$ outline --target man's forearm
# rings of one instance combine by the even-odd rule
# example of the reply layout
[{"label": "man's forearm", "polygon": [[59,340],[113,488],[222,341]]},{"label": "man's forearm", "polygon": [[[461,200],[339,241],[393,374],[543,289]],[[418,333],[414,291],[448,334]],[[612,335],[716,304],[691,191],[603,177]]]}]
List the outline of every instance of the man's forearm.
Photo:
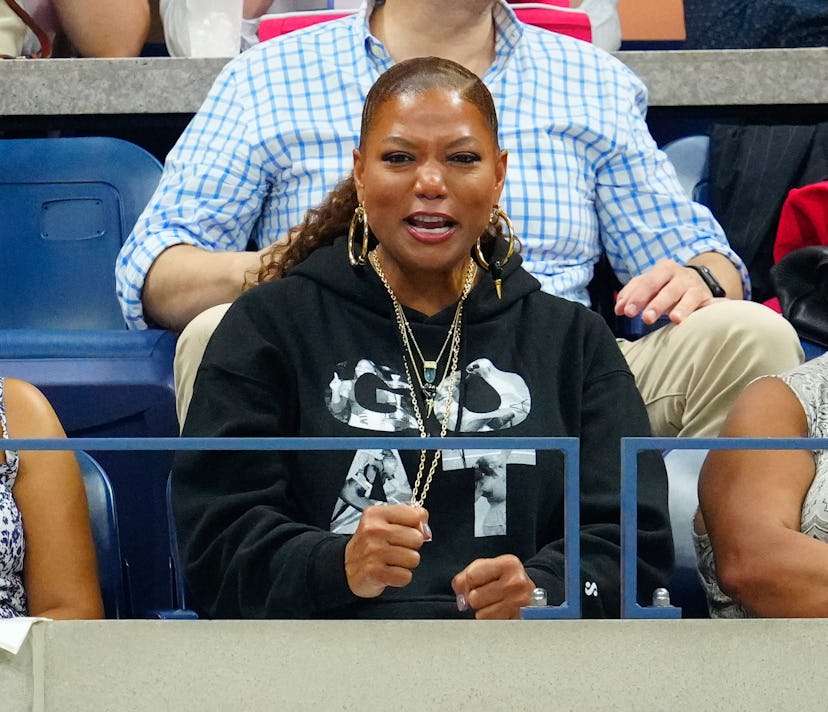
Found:
[{"label": "man's forearm", "polygon": [[255,276],[260,266],[260,255],[256,252],[211,252],[194,246],[181,244],[170,247],[158,256],[149,271],[142,292],[142,300],[146,321],[179,332],[198,314],[214,305],[234,301],[241,293],[246,279]]}]

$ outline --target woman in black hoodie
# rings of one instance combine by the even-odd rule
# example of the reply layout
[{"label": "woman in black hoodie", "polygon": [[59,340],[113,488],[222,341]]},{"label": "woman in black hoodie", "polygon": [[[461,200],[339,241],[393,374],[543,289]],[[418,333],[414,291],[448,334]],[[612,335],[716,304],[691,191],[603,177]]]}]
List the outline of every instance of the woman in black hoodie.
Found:
[{"label": "woman in black hoodie", "polygon": [[[620,608],[619,438],[649,434],[647,415],[624,360],[602,319],[584,307],[540,292],[538,281],[521,268],[511,224],[497,204],[506,175],[507,155],[499,146],[496,114],[489,92],[475,74],[447,60],[424,58],[398,63],[379,78],[366,99],[353,173],[292,233],[287,247],[273,251],[262,266],[260,281],[231,307],[206,349],[183,432],[184,436],[365,436],[365,448],[355,451],[185,452],[176,457],[172,492],[187,577],[197,604],[212,617],[516,618],[536,587],[545,588],[550,604],[564,600],[563,458],[550,450],[470,448],[435,452],[380,450],[368,438],[380,436],[565,436],[580,437],[582,606],[585,616],[617,616]],[[639,589],[644,597],[663,584],[672,561],[665,472],[657,452],[641,457],[639,484]],[[488,463],[498,462],[496,482],[483,482]]]}]

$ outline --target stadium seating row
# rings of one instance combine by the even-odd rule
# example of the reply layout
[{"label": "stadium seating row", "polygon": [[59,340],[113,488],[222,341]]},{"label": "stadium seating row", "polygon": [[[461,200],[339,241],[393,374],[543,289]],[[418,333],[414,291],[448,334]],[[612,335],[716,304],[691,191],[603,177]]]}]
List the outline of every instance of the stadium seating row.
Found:
[{"label": "stadium seating row", "polygon": [[[0,244],[8,278],[0,281],[0,298],[6,307],[0,318],[0,373],[34,382],[52,402],[70,437],[173,437],[177,436],[172,368],[176,336],[163,330],[127,331],[114,292],[113,267],[117,253],[160,178],[161,167],[157,160],[135,145],[113,138],[5,139],[0,147]],[[113,610],[141,617],[161,609],[174,608],[182,589],[171,573],[166,493],[172,453],[159,451],[102,451],[92,453],[110,475],[115,489],[125,560],[130,562],[129,606],[125,599]],[[675,538],[680,588],[688,592],[681,604],[695,615],[705,612],[698,590],[692,595],[696,564],[688,524],[696,505],[695,488],[700,459],[687,465],[687,455],[674,453],[684,466],[670,469]],[[707,136],[690,136],[664,147],[689,195],[704,203],[707,199]]]},{"label": "stadium seating row", "polygon": [[[146,528],[139,540],[147,547],[155,539],[158,545],[152,548],[163,552],[156,563],[158,569],[167,569],[169,573],[169,597],[146,610],[136,610],[134,606],[133,571],[123,545],[128,542],[121,534],[115,494],[107,474],[97,461],[81,448],[83,440],[68,444],[76,451],[88,498],[90,519],[96,551],[106,618],[126,618],[197,619],[198,615],[192,606],[182,571],[170,499],[170,477],[166,482],[163,506],[169,525],[168,534]],[[625,573],[621,583],[626,603],[621,612],[624,617],[655,618],[706,617],[704,597],[696,577],[694,561],[683,561],[670,582],[671,606],[640,605],[636,600],[636,515],[637,507],[636,488],[637,474],[634,464],[622,477],[622,550],[631,551],[622,555]],[[563,450],[566,454],[565,488],[567,537],[565,546],[567,591],[566,599],[562,605],[527,609],[524,616],[529,619],[580,618],[580,556],[576,546],[577,538],[570,538],[569,533],[579,531],[577,440],[573,438],[544,438],[537,446]],[[110,437],[100,447],[119,447],[133,445],[137,453],[144,448],[147,441]],[[183,446],[212,447],[212,443],[202,440],[178,440]],[[272,439],[245,443],[245,447],[274,447]],[[682,518],[688,514],[682,506],[674,511],[671,502],[671,519]],[[48,441],[46,446],[66,447],[66,441]],[[296,447],[296,443],[281,442],[275,447],[286,448]],[[336,444],[330,438],[318,446],[329,447]],[[221,440],[221,447],[234,447],[233,443]],[[676,544],[686,549],[688,541]],[[317,443],[305,443],[309,449]],[[654,441],[653,449],[662,444]],[[349,440],[342,447],[350,447]],[[474,444],[481,445],[478,437]]]},{"label": "stadium seating row", "polygon": [[[52,403],[69,437],[174,437],[179,432],[175,413],[172,365],[176,336],[164,330],[128,331],[115,295],[114,265],[119,250],[159,181],[162,165],[139,146],[118,139],[89,137],[50,139],[6,139],[0,142],[0,261],[5,267],[0,286],[0,374],[29,381],[39,387]],[[106,452],[92,453],[110,475],[117,495],[118,511],[126,558],[131,562],[134,614],[169,605],[170,587],[164,490],[172,459],[171,452]],[[160,537],[143,537],[148,528]]]}]

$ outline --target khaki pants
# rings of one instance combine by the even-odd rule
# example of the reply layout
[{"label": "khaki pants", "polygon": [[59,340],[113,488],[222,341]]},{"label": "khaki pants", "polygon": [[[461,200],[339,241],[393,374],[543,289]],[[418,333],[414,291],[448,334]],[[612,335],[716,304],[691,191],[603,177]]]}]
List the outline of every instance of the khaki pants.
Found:
[{"label": "khaki pants", "polygon": [[701,437],[716,437],[734,401],[748,383],[761,376],[781,373],[801,363],[804,357],[796,332],[787,320],[763,305],[747,301],[721,300],[694,312],[681,324],[669,325],[633,342],[621,341],[619,345],[635,378],[647,409],[654,435],[660,436]]},{"label": "khaki pants", "polygon": [[[721,300],[695,312],[680,324],[666,326],[635,341],[620,341],[619,346],[629,365],[648,411],[654,436],[713,437],[717,435],[731,406],[744,387],[757,377],[784,372],[802,362],[803,354],[795,331],[784,318],[762,305],[747,301]],[[225,304],[208,309],[187,325],[178,342],[175,361],[176,400],[179,422],[183,425],[198,367],[211,334],[229,306]]]},{"label": "khaki pants", "polygon": [[15,56],[19,56],[22,50],[23,42],[27,32],[27,27],[18,17],[5,2],[0,3],[0,55]]},{"label": "khaki pants", "polygon": [[179,424],[183,428],[192,394],[196,374],[208,342],[214,330],[231,305],[227,303],[214,306],[206,310],[197,316],[188,324],[179,337],[177,343],[174,364],[174,376],[176,396],[176,407]]}]

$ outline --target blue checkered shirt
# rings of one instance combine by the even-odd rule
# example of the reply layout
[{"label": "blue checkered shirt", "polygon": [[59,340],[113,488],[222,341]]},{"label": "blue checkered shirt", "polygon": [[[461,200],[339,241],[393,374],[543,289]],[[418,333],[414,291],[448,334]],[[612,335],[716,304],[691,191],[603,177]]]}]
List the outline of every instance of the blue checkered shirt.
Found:
[{"label": "blue checkered shirt", "polygon": [[[502,204],[522,241],[525,264],[547,291],[589,305],[586,287],[603,251],[622,284],[667,256],[682,264],[699,253],[714,251],[727,255],[740,271],[747,290],[748,275],[707,208],[687,200],[669,163],[653,142],[645,122],[646,88],[622,62],[587,43],[520,23],[502,0],[495,5],[496,59],[483,78],[498,106],[501,144],[510,154]],[[168,156],[160,185],[121,251],[116,268],[118,295],[129,326],[145,327],[140,294],[151,262],[166,248],[182,242],[212,250],[244,250],[251,235],[260,247],[274,242],[299,223],[352,168],[352,148],[357,144],[362,104],[371,85],[393,62],[383,44],[370,34],[367,19],[373,4],[371,0],[357,14],[264,42],[230,62],[218,76],[206,100]]]}]

